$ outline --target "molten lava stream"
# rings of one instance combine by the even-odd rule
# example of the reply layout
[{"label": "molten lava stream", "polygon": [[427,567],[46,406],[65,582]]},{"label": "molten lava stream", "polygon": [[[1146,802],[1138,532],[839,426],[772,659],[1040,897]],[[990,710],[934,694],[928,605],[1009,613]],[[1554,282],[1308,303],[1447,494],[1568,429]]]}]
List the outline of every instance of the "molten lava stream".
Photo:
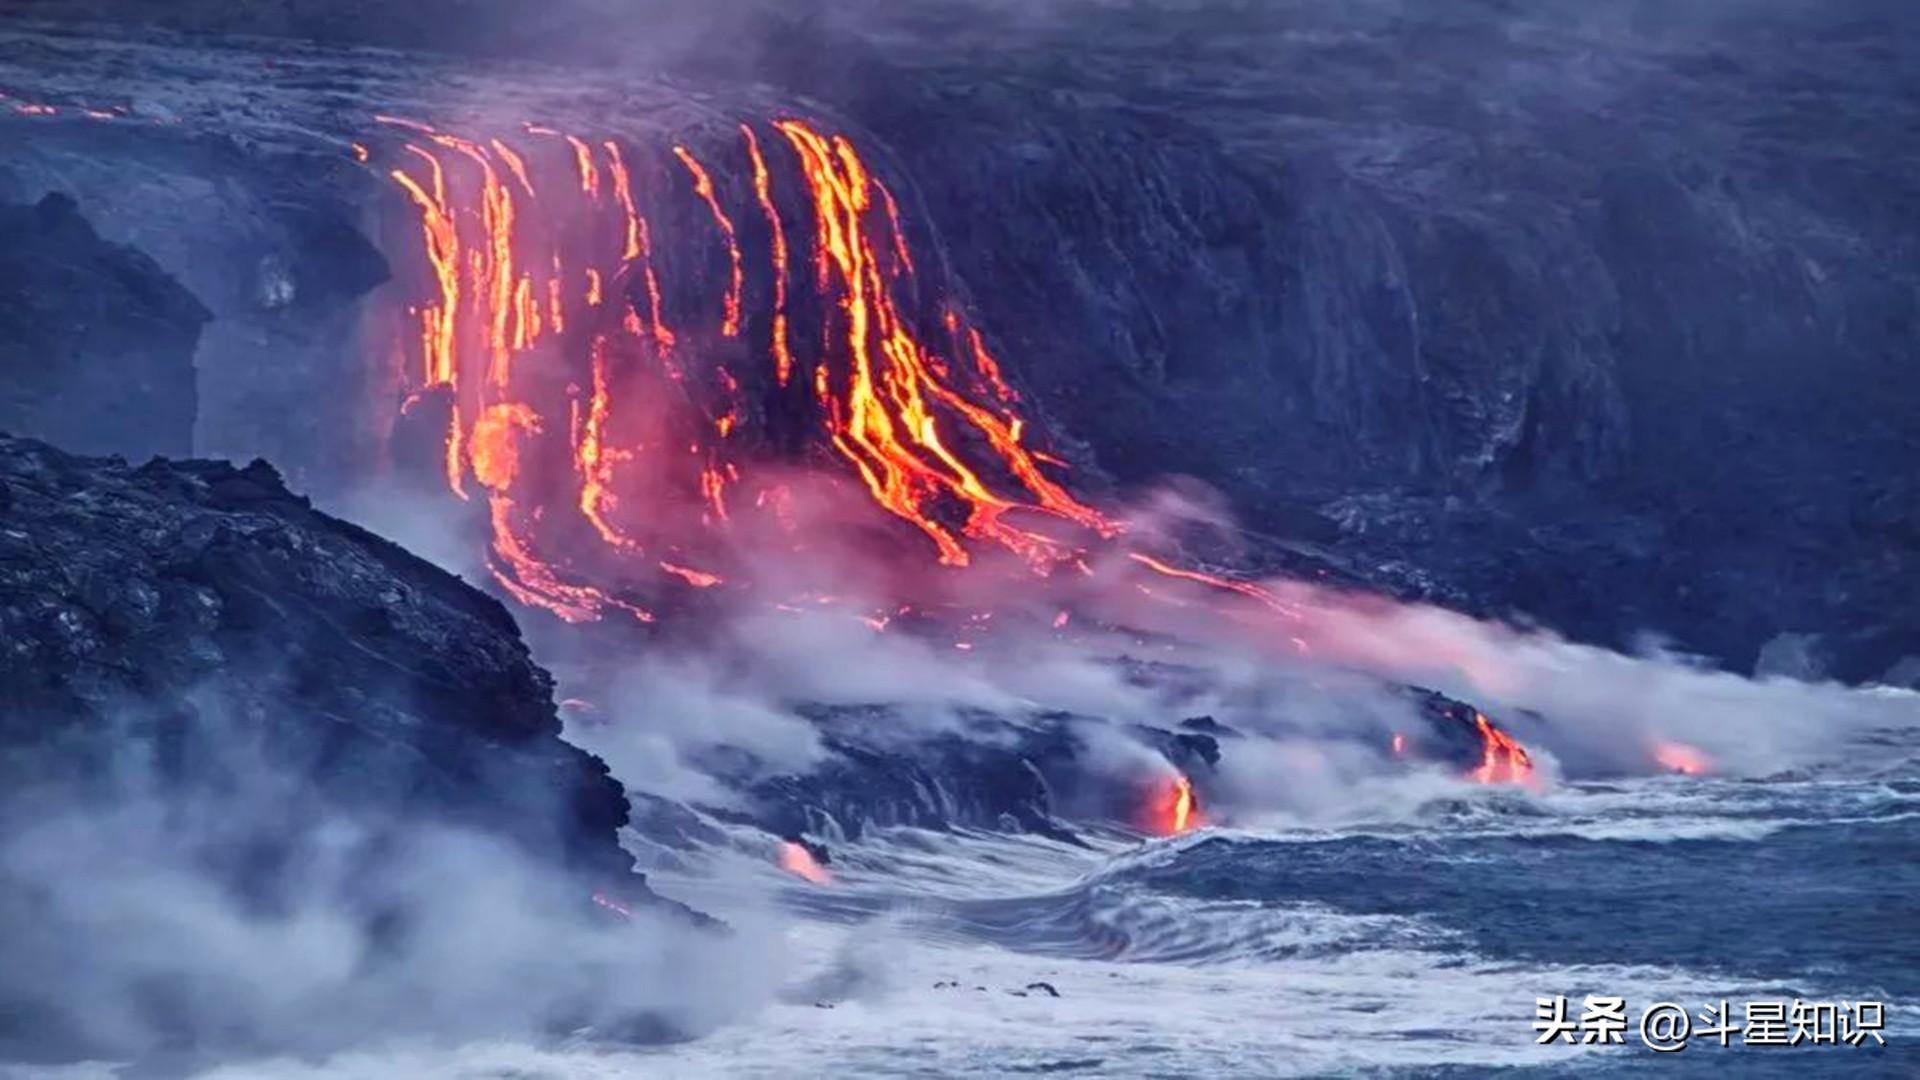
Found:
[{"label": "molten lava stream", "polygon": [[1480,784],[1536,784],[1537,777],[1531,757],[1520,743],[1488,720],[1484,715],[1476,711],[1474,715],[1475,729],[1482,743],[1482,756],[1480,764],[1469,773],[1470,778]]},{"label": "molten lava stream", "polygon": [[[382,116],[379,122],[404,132],[400,166],[388,170],[415,213],[432,298],[414,309],[416,343],[405,374],[413,396],[444,394],[452,414],[442,443],[447,487],[465,499],[477,483],[492,507],[494,574],[512,596],[576,622],[614,610],[645,613],[608,593],[603,580],[651,578],[654,587],[710,588],[732,576],[723,566],[739,513],[765,513],[767,488],[754,479],[772,444],[749,428],[800,363],[793,352],[790,257],[810,260],[823,347],[812,363],[805,438],[841,462],[879,510],[918,529],[942,564],[968,567],[982,545],[1010,550],[1040,574],[1082,557],[1085,543],[1115,536],[1120,528],[1046,475],[1040,463],[1058,461],[1027,448],[1018,398],[979,331],[945,310],[946,351],[920,336],[898,296],[917,286],[898,203],[848,141],[795,118],[776,122],[772,141],[742,124],[743,155],[702,157],[683,144],[655,156],[611,140],[528,124],[520,135],[459,136],[417,121]],[[680,311],[670,328],[654,223],[689,220],[684,203],[690,199],[712,228],[670,242],[720,251],[728,271],[704,312]],[[739,229],[756,208],[766,225],[767,318],[747,319],[746,258]],[[765,334],[749,348],[753,372],[718,361],[709,343],[744,336],[749,325]],[[750,170],[752,203],[729,207],[714,169],[736,162]],[[804,191],[813,229],[790,238],[779,201],[781,191]],[[599,550],[583,550],[573,538],[584,529]],[[677,169],[691,183],[652,183]]]},{"label": "molten lava stream", "polygon": [[778,850],[778,860],[780,868],[813,884],[824,886],[832,883],[831,874],[821,865],[804,845],[793,841],[782,841]]},{"label": "molten lava stream", "polygon": [[1190,778],[1177,770],[1172,775],[1156,782],[1150,792],[1142,814],[1142,824],[1147,832],[1162,836],[1175,836],[1204,826],[1207,822],[1201,810]]}]

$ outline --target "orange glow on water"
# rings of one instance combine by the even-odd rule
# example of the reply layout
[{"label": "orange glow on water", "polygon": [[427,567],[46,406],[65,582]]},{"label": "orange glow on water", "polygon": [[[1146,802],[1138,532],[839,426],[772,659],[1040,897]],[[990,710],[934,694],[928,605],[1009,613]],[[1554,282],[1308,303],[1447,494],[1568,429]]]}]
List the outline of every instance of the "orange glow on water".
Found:
[{"label": "orange glow on water", "polygon": [[821,887],[832,883],[832,878],[829,872],[818,863],[810,851],[803,845],[790,841],[783,841],[779,847],[778,861],[781,869]]},{"label": "orange glow on water", "polygon": [[1656,741],[1652,749],[1652,755],[1656,763],[1668,771],[1691,776],[1704,775],[1712,769],[1711,760],[1702,750],[1686,744],[1669,741]]}]

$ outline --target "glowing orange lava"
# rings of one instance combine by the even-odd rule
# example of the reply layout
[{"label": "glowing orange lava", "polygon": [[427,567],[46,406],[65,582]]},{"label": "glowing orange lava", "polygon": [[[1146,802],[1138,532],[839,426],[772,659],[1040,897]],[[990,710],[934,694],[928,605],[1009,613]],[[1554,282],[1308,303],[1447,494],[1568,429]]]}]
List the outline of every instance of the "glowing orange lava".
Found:
[{"label": "glowing orange lava", "polygon": [[1521,744],[1489,721],[1483,714],[1476,712],[1474,716],[1477,733],[1482,741],[1482,762],[1468,774],[1475,782],[1483,784],[1529,784],[1535,781],[1535,771],[1530,756]]},{"label": "glowing orange lava", "polygon": [[[912,333],[897,307],[872,224],[874,182],[848,140],[827,137],[801,121],[787,120],[776,125],[799,156],[815,204],[817,277],[824,283],[838,281],[849,362],[839,387],[824,365],[816,371],[816,395],[826,410],[825,420],[833,446],[856,468],[876,502],[931,538],[942,563],[964,567],[971,559],[960,539],[932,510],[942,498],[957,500],[970,510],[962,532],[970,539],[994,541],[1040,564],[1064,559],[1070,552],[1049,536],[1010,524],[1007,512],[1023,506],[1109,535],[1118,528],[1044,478],[1014,428],[948,385],[935,371],[929,348]],[[995,492],[949,445],[936,404],[944,405],[984,437],[1037,502],[1024,504]]]},{"label": "glowing orange lava", "polygon": [[740,330],[742,296],[744,281],[743,263],[734,224],[719,202],[711,179],[705,168],[685,146],[674,146],[673,152],[692,176],[696,193],[708,206],[725,243],[730,263],[730,277],[728,289],[725,295],[722,334],[728,337],[737,336]]},{"label": "glowing orange lava", "polygon": [[[409,308],[415,340],[407,374],[408,410],[434,390],[449,406],[443,465],[448,487],[465,498],[472,481],[490,496],[495,575],[515,597],[576,621],[635,607],[573,577],[577,552],[558,562],[540,552],[570,511],[612,552],[623,557],[687,546],[690,527],[724,531],[735,525],[734,489],[746,484],[751,508],[775,514],[789,533],[788,505],[754,482],[745,425],[762,413],[753,396],[787,384],[793,369],[789,260],[794,252],[776,196],[776,163],[753,125],[741,125],[771,263],[771,310],[754,353],[768,364],[770,380],[699,356],[668,323],[667,286],[635,178],[635,151],[618,143],[526,124],[530,145],[499,135],[465,138],[416,120],[382,115],[378,122],[403,131],[402,166],[387,170],[414,210],[433,297]],[[1043,574],[1062,562],[1084,568],[1083,543],[1117,535],[1120,527],[1041,471],[1058,459],[1025,446],[1026,421],[1011,410],[1020,400],[979,331],[945,310],[945,347],[919,333],[896,291],[913,289],[915,268],[897,203],[846,139],[792,118],[773,125],[810,212],[822,352],[811,373],[811,424],[879,508],[919,530],[943,564],[966,567],[980,544],[1005,548]],[[745,266],[737,221],[713,175],[691,148],[670,147],[726,248],[728,272],[714,328],[723,339],[745,333]],[[655,557],[640,565],[690,587],[711,588],[724,574]],[[578,486],[564,498],[554,498],[556,446]],[[684,420],[704,413],[707,435],[685,429]]]},{"label": "glowing orange lava", "polygon": [[519,472],[519,441],[523,434],[537,434],[540,429],[539,417],[523,403],[499,403],[488,407],[474,423],[470,439],[470,458],[475,478],[484,486],[495,491],[507,491],[513,487]]},{"label": "glowing orange lava", "polygon": [[778,860],[782,870],[820,886],[831,884],[832,878],[829,872],[818,863],[810,851],[803,845],[790,841],[783,841],[779,847]]},{"label": "glowing orange lava", "polygon": [[783,224],[771,192],[771,177],[756,134],[750,125],[741,124],[740,128],[748,148],[753,171],[755,194],[769,227],[774,295],[770,345],[774,356],[777,385],[784,386],[789,382],[794,362],[790,347],[787,305],[787,280],[789,272],[789,252]]},{"label": "glowing orange lava", "polygon": [[1652,748],[1652,757],[1661,767],[1669,771],[1691,776],[1705,775],[1711,768],[1711,760],[1702,750],[1686,744],[1669,741],[1656,741]]},{"label": "glowing orange lava", "polygon": [[1143,824],[1148,831],[1157,835],[1174,836],[1203,826],[1207,822],[1200,809],[1190,778],[1176,770],[1172,776],[1155,785],[1143,815]]},{"label": "glowing orange lava", "polygon": [[631,921],[634,917],[634,913],[630,907],[613,899],[603,892],[594,892],[591,897],[592,902],[622,918]]},{"label": "glowing orange lava", "polygon": [[1194,582],[1229,592],[1237,592],[1290,619],[1300,619],[1300,614],[1278,596],[1274,596],[1253,582],[1220,577],[1186,569],[1138,552],[1127,552],[1127,557],[1158,575]]},{"label": "glowing orange lava", "polygon": [[696,588],[711,588],[724,583],[719,576],[709,573],[667,562],[662,560],[658,565],[664,571],[680,578]]}]

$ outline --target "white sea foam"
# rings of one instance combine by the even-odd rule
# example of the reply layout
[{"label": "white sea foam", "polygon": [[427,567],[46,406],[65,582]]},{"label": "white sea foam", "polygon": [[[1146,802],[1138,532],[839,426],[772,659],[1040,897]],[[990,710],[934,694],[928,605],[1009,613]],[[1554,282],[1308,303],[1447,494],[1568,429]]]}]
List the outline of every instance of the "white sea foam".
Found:
[{"label": "white sea foam", "polygon": [[[484,1044],[441,1050],[392,1047],[319,1063],[257,1062],[207,1074],[220,1080],[354,1080],[403,1075],[424,1080],[510,1076],[523,1080],[649,1075],[775,1077],[828,1073],[838,1076],[1003,1076],[1051,1068],[1087,1076],[1179,1075],[1242,1076],[1306,1075],[1366,1066],[1497,1065],[1574,1062],[1582,1049],[1536,1046],[1530,1026],[1535,995],[1605,993],[1637,1000],[1699,1000],[1720,989],[1710,978],[1676,970],[1612,966],[1518,967],[1451,953],[1396,949],[1278,963],[1199,967],[1173,964],[1124,964],[1034,957],[987,946],[924,942],[904,933],[799,922],[788,935],[791,948],[819,971],[846,965],[848,941],[861,940],[873,968],[836,998],[779,1002],[749,1021],[692,1044],[653,1050]],[[1043,981],[1059,990],[1058,999],[1027,986]]]}]

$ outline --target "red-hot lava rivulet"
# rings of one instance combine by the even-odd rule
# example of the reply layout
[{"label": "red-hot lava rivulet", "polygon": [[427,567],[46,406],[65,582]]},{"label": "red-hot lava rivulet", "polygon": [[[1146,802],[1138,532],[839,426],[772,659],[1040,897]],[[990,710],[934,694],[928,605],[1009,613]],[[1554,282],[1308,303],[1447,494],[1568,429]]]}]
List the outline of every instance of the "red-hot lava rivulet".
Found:
[{"label": "red-hot lava rivulet", "polygon": [[[624,144],[529,124],[515,139],[459,137],[407,119],[379,118],[409,135],[389,173],[415,207],[435,295],[412,309],[407,413],[432,400],[447,413],[442,449],[445,483],[458,497],[484,499],[493,525],[490,568],[504,590],[567,621],[591,621],[616,612],[651,621],[652,609],[583,578],[566,517],[583,524],[633,581],[638,567],[700,589],[730,582],[729,538],[743,514],[781,526],[786,486],[754,471],[778,433],[764,430],[778,418],[857,478],[874,506],[918,531],[941,565],[967,567],[983,545],[1011,552],[1037,574],[1080,563],[1087,544],[1118,536],[1120,525],[1071,495],[1048,471],[1063,463],[1028,444],[1029,426],[982,333],[946,309],[931,335],[915,325],[902,298],[919,288],[897,201],[847,139],[798,120],[739,126],[731,160],[708,162],[684,144],[657,158]],[[706,236],[686,238],[724,252],[725,282],[701,315],[673,318],[656,222],[679,217],[671,199],[693,199],[705,210]],[[749,221],[764,233],[765,311],[749,312],[742,235]],[[755,205],[727,207],[713,178],[721,166],[752,176]],[[803,201],[806,214],[785,211],[780,196]]]},{"label": "red-hot lava rivulet", "polygon": [[[1088,553],[1116,542],[1123,525],[1074,496],[1055,475],[1066,463],[1034,446],[1022,402],[981,333],[949,305],[918,325],[925,299],[897,200],[848,139],[800,119],[740,125],[725,153],[671,144],[664,152],[529,123],[509,136],[462,137],[414,120],[381,116],[379,122],[402,137],[385,171],[413,206],[430,286],[401,339],[408,415],[423,411],[440,429],[437,466],[455,497],[484,503],[491,530],[489,569],[506,593],[572,623],[615,616],[654,622],[658,597],[689,589],[747,588],[734,553],[773,541],[804,553],[811,540],[789,513],[791,468],[766,467],[782,457],[857,480],[869,509],[898,523],[941,567],[973,568],[985,550],[1010,553],[1023,574],[1094,573]],[[1286,602],[1257,585],[1187,569],[1138,550],[1126,552],[1133,565],[1292,617]],[[722,268],[711,295],[686,305],[660,238],[670,222],[676,251],[707,244]],[[1500,768],[1474,770],[1476,780],[1513,782],[1531,776],[1531,763],[1506,734],[1486,723],[1479,732]],[[1156,831],[1182,832],[1200,820],[1184,776]],[[729,205],[715,176],[750,177],[751,200]],[[893,612],[855,613],[882,629]],[[371,165],[373,152],[355,143],[355,158]]]}]

